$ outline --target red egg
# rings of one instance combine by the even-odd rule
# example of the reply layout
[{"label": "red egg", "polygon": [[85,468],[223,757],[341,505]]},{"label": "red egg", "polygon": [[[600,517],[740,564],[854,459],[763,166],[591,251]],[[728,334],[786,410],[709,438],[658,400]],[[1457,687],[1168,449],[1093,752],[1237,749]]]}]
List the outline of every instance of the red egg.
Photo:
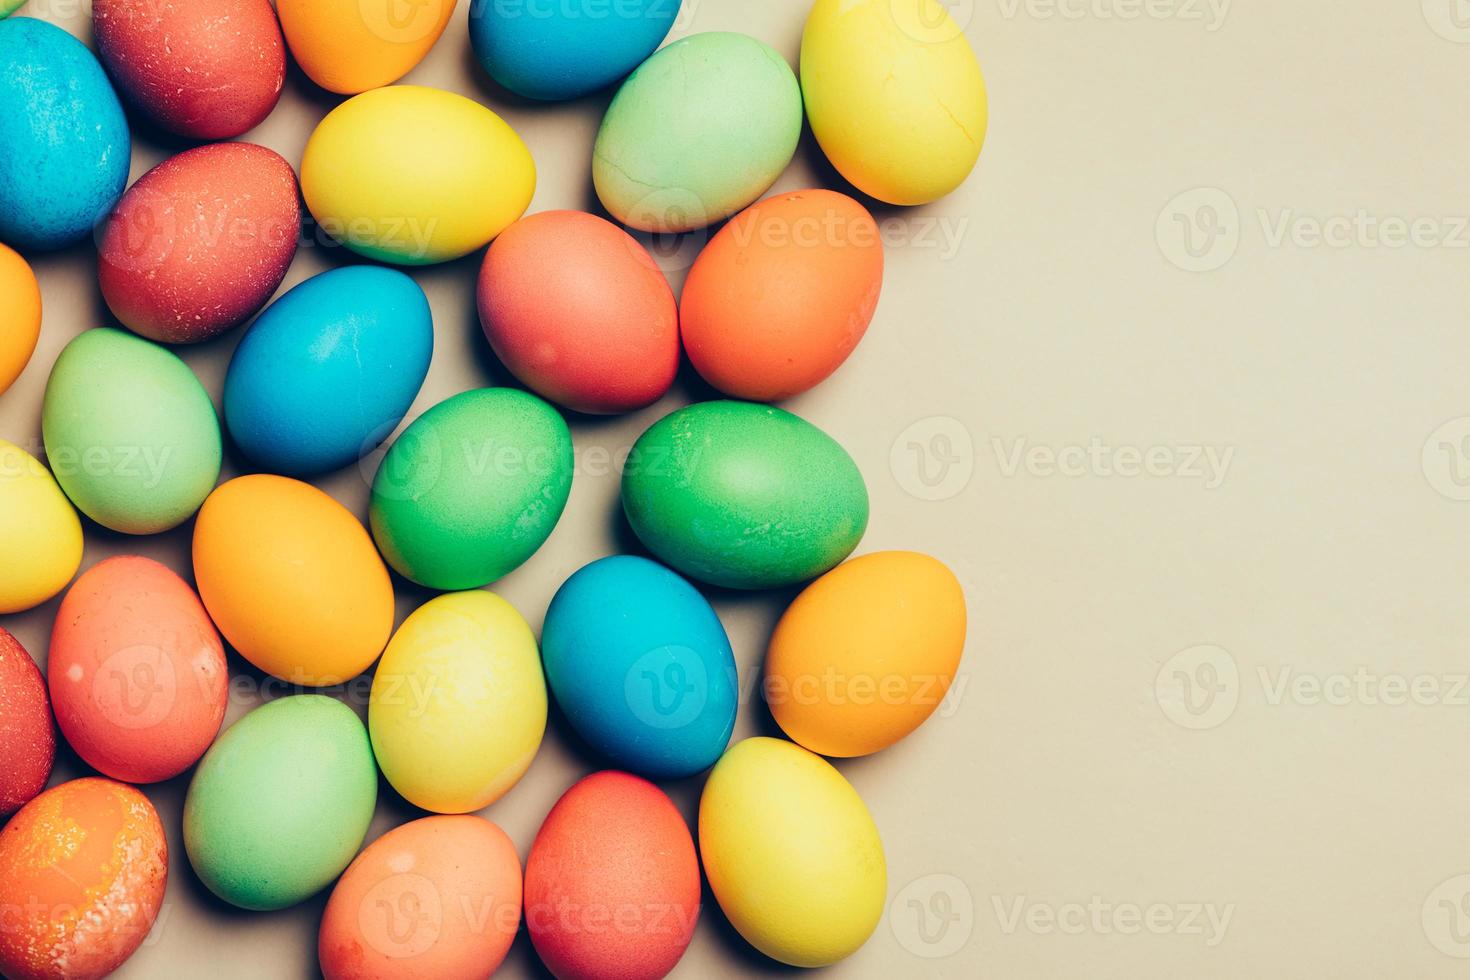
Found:
[{"label": "red egg", "polygon": [[93,0],[93,25],[101,62],[126,100],[162,128],[182,136],[204,141],[236,137],[260,123],[276,105],[285,77],[285,48],[280,26],[267,0]]},{"label": "red egg", "polygon": [[228,675],[223,644],[197,595],[177,574],[154,560],[136,556],[120,556],[103,561],[80,576],[67,592],[57,613],[48,656],[48,679],[57,722],[64,737],[82,759],[103,774],[128,782],[145,783],[171,778],[198,761],[217,735],[227,706]]},{"label": "red egg", "polygon": [[648,781],[623,772],[606,771],[587,776],[568,790],[551,810],[533,842],[527,862],[524,896],[526,922],[534,947],[549,970],[560,980],[655,980],[671,972],[691,940],[700,905],[699,868],[691,835],[680,813],[664,793]]},{"label": "red egg", "polygon": [[143,336],[164,343],[191,343],[208,339],[245,321],[266,303],[282,281],[297,247],[300,217],[296,176],[290,165],[271,149],[246,143],[221,143],[194,148],[169,159],[146,173],[125,192],[107,223],[99,249],[99,281],[106,304],[124,325]]},{"label": "red egg", "polygon": [[677,306],[670,285],[645,249],[622,229],[594,215],[573,211],[550,211],[524,218],[503,231],[488,249],[479,277],[477,298],[481,322],[492,349],[513,375],[541,396],[575,411],[596,414],[620,414],[649,405],[669,390],[677,370],[679,353]]},{"label": "red egg", "polygon": [[10,815],[42,791],[53,767],[55,751],[52,717],[42,676],[37,666],[23,646],[6,629],[0,628],[0,819]]}]

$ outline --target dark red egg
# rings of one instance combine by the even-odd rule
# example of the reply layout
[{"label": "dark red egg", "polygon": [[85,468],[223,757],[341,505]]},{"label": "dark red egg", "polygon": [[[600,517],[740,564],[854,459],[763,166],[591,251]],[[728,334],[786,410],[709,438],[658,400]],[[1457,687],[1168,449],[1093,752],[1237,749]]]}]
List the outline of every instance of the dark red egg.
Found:
[{"label": "dark red egg", "polygon": [[7,817],[40,793],[45,786],[53,765],[56,747],[51,710],[44,681],[37,666],[23,646],[6,629],[0,628],[0,818]]}]

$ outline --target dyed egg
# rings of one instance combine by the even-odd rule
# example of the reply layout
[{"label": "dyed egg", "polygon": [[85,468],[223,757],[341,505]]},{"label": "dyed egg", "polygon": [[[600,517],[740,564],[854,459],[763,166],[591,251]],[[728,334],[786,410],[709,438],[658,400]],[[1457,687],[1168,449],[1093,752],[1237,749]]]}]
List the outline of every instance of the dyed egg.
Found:
[{"label": "dyed egg", "polygon": [[44,395],[42,421],[47,456],[58,481],[77,508],[102,526],[128,534],[154,534],[176,527],[194,514],[217,480],[221,464],[221,439],[215,410],[197,377],[183,361],[165,348],[117,329],[100,328],[84,331],[65,347],[54,364]]},{"label": "dyed egg", "polygon": [[408,579],[430,588],[448,591],[477,588],[499,579],[524,563],[550,536],[569,498],[573,468],[571,432],[559,414],[542,400],[515,389],[499,388],[466,391],[434,406],[413,422],[396,440],[382,462],[372,487],[370,522],[374,539],[389,564]]},{"label": "dyed egg", "polygon": [[0,147],[0,239],[21,250],[61,248],[86,238],[113,207],[126,184],[130,160],[130,137],[123,110],[99,63],[85,46],[61,28],[32,17],[19,17],[0,22]]},{"label": "dyed egg", "polygon": [[193,590],[170,569],[144,556],[119,556],[103,561],[80,576],[60,604],[51,638],[47,669],[54,711],[62,734],[83,761],[105,775],[130,783],[150,783],[177,776],[200,758],[218,733],[227,705],[228,674],[222,641]]},{"label": "dyed egg", "polygon": [[852,954],[869,938],[883,913],[886,890],[886,864],[879,833],[862,799],[837,770],[820,757],[785,740],[757,737],[737,743],[713,768],[700,799],[698,823],[700,855],[713,894],[732,925],[752,945],[769,957],[790,965],[809,968],[830,965]]},{"label": "dyed egg", "polygon": [[800,58],[801,84],[812,131],[829,160],[846,179],[863,192],[885,202],[902,205],[926,204],[947,195],[963,182],[977,163],[987,128],[987,95],[979,64],[962,31],[942,0],[816,0],[803,31]]},{"label": "dyed egg", "polygon": [[83,555],[83,534],[77,514],[46,467],[20,447],[0,439],[0,557],[0,614],[18,613],[45,602],[61,591],[76,573]]},{"label": "dyed egg", "polygon": [[334,888],[322,918],[317,946],[324,980],[483,980],[502,962],[517,931],[521,915],[521,865],[515,846],[501,828],[477,816],[429,816],[398,826],[368,845],[346,870]]},{"label": "dyed egg", "polygon": [[867,527],[868,493],[855,463],[842,447],[815,426],[781,409],[744,402],[719,401],[694,404],[670,414],[649,428],[635,444],[622,473],[622,508],[636,534],[656,557],[687,575],[715,585],[741,589],[777,588],[818,576],[844,559],[855,548]]},{"label": "dyed egg", "polygon": [[93,0],[93,26],[100,59],[125,99],[158,126],[178,135],[199,140],[222,140],[239,136],[264,120],[277,103],[285,78],[285,49],[279,25],[268,0]]},{"label": "dyed egg", "polygon": [[877,225],[865,208],[851,197],[825,190],[808,190],[765,199],[735,217],[717,233],[693,265],[683,291],[680,312],[681,335],[691,363],[706,381],[726,394],[757,401],[779,401],[813,388],[837,369],[862,339],[876,308],[882,283],[883,249]]},{"label": "dyed egg", "polygon": [[7,297],[6,306],[0,313],[0,394],[4,393],[20,375],[29,361],[39,337],[42,313],[41,294],[35,275],[22,256],[0,243],[0,294]]},{"label": "dyed egg", "polygon": [[830,757],[860,756],[886,748],[909,734],[934,712],[948,691],[963,652],[967,610],[962,589],[951,571],[938,560],[918,553],[891,551],[862,556],[838,566],[807,587],[788,608],[774,631],[765,664],[765,694],[775,719],[788,736],[811,751]]},{"label": "dyed egg", "polygon": [[481,323],[496,355],[517,378],[545,398],[579,412],[605,414],[628,412],[655,402],[667,392],[675,377],[679,357],[678,312],[670,285],[645,249],[622,229],[596,216],[576,211],[553,211],[532,215],[509,227],[488,249],[480,272],[477,295]]},{"label": "dyed egg", "polygon": [[45,685],[38,667],[23,646],[5,628],[0,628],[0,820],[13,813],[43,790],[54,764],[55,742],[52,721]]},{"label": "dyed egg", "polygon": [[653,53],[672,27],[680,10],[680,0],[621,0],[596,12],[587,5],[508,3],[503,0],[473,0],[469,15],[469,34],[479,62],[502,87],[528,98],[551,101],[578,98],[607,86],[626,75]]},{"label": "dyed egg", "polygon": [[224,143],[193,148],[163,161],[132,185],[112,213],[98,249],[98,276],[102,295],[115,316],[132,331],[159,342],[179,344],[203,341],[241,324],[261,308],[279,286],[296,251],[300,220],[295,176],[289,164],[272,150],[246,143]]},{"label": "dyed egg", "polygon": [[258,706],[226,730],[205,755],[190,781],[182,815],[185,850],[199,879],[222,900],[249,910],[275,910],[295,905],[328,886],[350,863],[365,837],[375,809],[378,781],[370,744],[357,714],[340,702],[321,695],[295,695]]},{"label": "dyed egg", "polygon": [[415,0],[409,3],[382,2],[374,3],[361,0],[278,0],[277,9],[290,51],[307,75],[321,87],[340,94],[354,94],[388,85],[412,70],[439,39],[458,0]]},{"label": "dyed egg", "polygon": [[12,980],[99,980],[121,966],[143,943],[158,916],[166,887],[168,852],[163,827],[151,802],[137,789],[104,778],[85,778],[59,784],[30,801],[0,831],[0,908],[6,911],[5,928],[0,929],[0,973]]},{"label": "dyed egg", "polygon": [[523,617],[507,602],[492,593],[476,591],[438,596],[411,613],[395,634],[376,669],[370,695],[369,726],[378,764],[394,789],[415,806],[438,813],[465,813],[483,808],[501,797],[522,777],[538,750],[546,725],[547,697],[535,640]]},{"label": "dyed egg", "polygon": [[278,476],[258,474],[235,478],[216,489],[201,508],[193,535],[193,567],[200,595],[210,615],[230,645],[260,670],[296,684],[320,687],[341,683],[363,673],[380,654],[393,628],[394,602],[390,577],[362,524],[336,500],[309,484]]},{"label": "dyed egg", "polygon": [[372,259],[408,265],[424,265],[456,259],[484,246],[524,213],[535,191],[536,173],[531,154],[516,132],[491,110],[458,94],[417,86],[394,86],[360,94],[333,109],[314,130],[306,147],[300,171],[305,202],[321,228],[349,248]]},{"label": "dyed egg", "polygon": [[583,739],[617,765],[652,779],[684,778],[708,768],[723,754],[733,728],[739,695],[733,652],[717,615],[700,593],[682,578],[657,563],[635,556],[612,556],[586,565],[560,586],[547,611],[542,634],[543,659],[548,684],[565,716]]},{"label": "dyed egg", "polygon": [[604,771],[584,777],[559,799],[538,831],[527,860],[524,898],[527,927],[535,949],[550,972],[560,980],[591,980],[616,977],[620,980],[659,980],[675,967],[690,942],[700,909],[700,871],[691,835],[679,811],[662,791],[643,779],[622,772]]},{"label": "dyed egg", "polygon": [[434,345],[430,304],[417,283],[399,271],[370,266],[354,266],[326,271],[297,285],[270,306],[248,330],[233,355],[224,384],[224,417],[233,440],[246,455],[263,467],[294,476],[316,475],[347,465],[373,449],[393,431],[416,397],[427,373]]},{"label": "dyed egg", "polygon": [[766,44],[740,33],[710,32],[683,38],[656,52],[629,77],[612,100],[597,136],[593,162],[594,185],[604,207],[623,224],[651,232],[681,232],[703,228],[738,212],[759,198],[776,180],[793,158],[802,126],[801,92],[787,62]]}]

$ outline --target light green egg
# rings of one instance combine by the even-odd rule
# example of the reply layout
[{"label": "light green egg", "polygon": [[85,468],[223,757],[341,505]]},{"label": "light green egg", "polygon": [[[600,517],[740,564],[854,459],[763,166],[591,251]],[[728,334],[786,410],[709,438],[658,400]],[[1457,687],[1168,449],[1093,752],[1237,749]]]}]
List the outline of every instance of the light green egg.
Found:
[{"label": "light green egg", "polygon": [[183,811],[184,846],[191,864],[204,885],[225,901],[252,910],[275,910],[295,905],[328,886],[349,864],[362,844],[375,809],[378,778],[367,730],[354,712],[337,700],[319,694],[284,697],[254,709],[229,728],[205,754],[190,783]]},{"label": "light green egg", "polygon": [[596,190],[606,210],[625,224],[645,231],[677,233],[703,228],[746,208],[768,190],[792,160],[803,123],[802,95],[795,76],[787,62],[767,44],[740,33],[711,32],[686,37],[656,52],[623,83],[604,117],[594,148],[593,173]]},{"label": "light green egg", "polygon": [[64,348],[51,371],[43,401],[43,435],[49,464],[60,486],[79,510],[104,527],[130,534],[154,534],[173,528],[193,516],[216,483],[221,466],[221,436],[214,406],[193,371],[168,349],[124,331],[102,327],[81,333]]}]

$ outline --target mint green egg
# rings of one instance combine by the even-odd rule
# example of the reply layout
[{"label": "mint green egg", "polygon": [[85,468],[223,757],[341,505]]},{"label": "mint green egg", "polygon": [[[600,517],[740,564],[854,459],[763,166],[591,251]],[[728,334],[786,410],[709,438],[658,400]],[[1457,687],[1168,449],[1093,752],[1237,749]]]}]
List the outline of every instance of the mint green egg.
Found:
[{"label": "mint green egg", "polygon": [[636,442],[622,474],[622,505],[634,532],[656,557],[689,576],[719,586],[741,589],[778,588],[816,577],[843,561],[856,547],[866,528],[869,511],[867,490],[857,465],[838,443],[815,426],[784,410],[748,402],[716,401],[687,406],[654,423]]},{"label": "mint green egg", "polygon": [[173,528],[193,515],[216,484],[221,464],[221,435],[214,407],[193,371],[167,348],[126,332],[107,327],[84,331],[67,345],[55,362],[45,390],[42,413],[43,434],[48,463],[61,487],[78,509],[102,526],[129,534],[153,534]]},{"label": "mint green egg", "polygon": [[367,730],[354,712],[340,701],[320,695],[287,696],[254,709],[225,731],[203,757],[189,785],[183,812],[184,847],[198,877],[212,892],[231,904],[253,910],[275,910],[295,905],[331,884],[356,855],[370,824],[376,803],[378,778]]},{"label": "mint green egg", "polygon": [[608,108],[595,142],[593,168],[595,188],[606,210],[625,224],[645,231],[675,233],[704,228],[753,204],[780,177],[795,153],[803,122],[802,95],[789,63],[765,43],[739,33],[711,32],[688,36],[657,51],[625,81]]}]

